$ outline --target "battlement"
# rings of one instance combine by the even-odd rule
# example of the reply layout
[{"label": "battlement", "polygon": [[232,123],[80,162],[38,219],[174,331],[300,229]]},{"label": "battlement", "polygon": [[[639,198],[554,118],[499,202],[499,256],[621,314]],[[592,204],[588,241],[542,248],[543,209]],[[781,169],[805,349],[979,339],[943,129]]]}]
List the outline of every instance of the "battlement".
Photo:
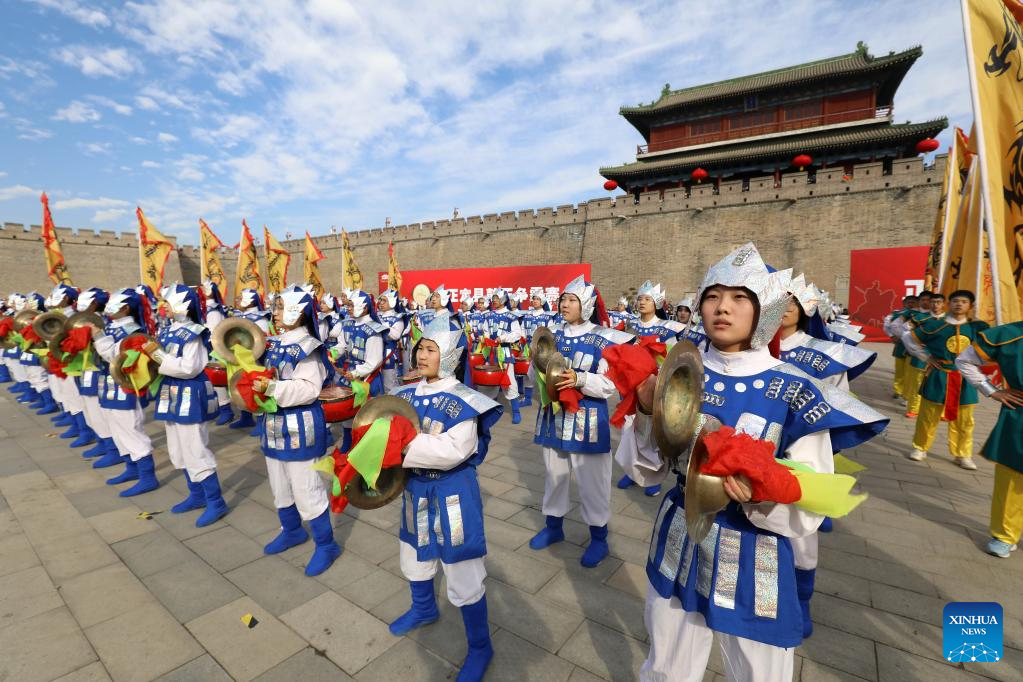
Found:
[{"label": "battlement", "polygon": [[[56,233],[61,245],[83,245],[134,248],[138,246],[137,234],[133,232],[119,232],[112,230],[98,230],[82,228],[75,229],[57,226]],[[37,241],[41,239],[42,229],[41,225],[31,225],[27,227],[22,224],[6,222],[0,228],[0,240],[20,240]],[[176,245],[176,237],[168,236],[169,240]]]}]

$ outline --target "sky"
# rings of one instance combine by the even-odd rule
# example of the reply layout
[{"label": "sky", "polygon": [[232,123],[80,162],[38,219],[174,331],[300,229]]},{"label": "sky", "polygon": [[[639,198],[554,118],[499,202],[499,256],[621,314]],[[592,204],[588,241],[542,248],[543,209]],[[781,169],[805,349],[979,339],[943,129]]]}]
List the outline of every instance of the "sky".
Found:
[{"label": "sky", "polygon": [[[57,225],[134,232],[137,204],[160,230],[196,245],[201,216],[228,245],[237,242],[243,217],[257,234],[265,223],[276,235],[327,234],[333,226],[354,230],[449,218],[456,207],[463,216],[577,203],[605,195],[598,167],[633,161],[642,136],[617,114],[619,106],[653,101],[666,83],[679,88],[851,52],[862,39],[875,56],[921,44],[924,52],[895,96],[895,122],[943,117],[968,130],[972,118],[958,0],[878,1],[621,2],[594,0],[442,0],[351,2],[340,0],[141,0],[124,4],[84,0],[0,0],[0,222],[41,223],[40,192],[47,191]],[[939,139],[946,148],[951,138],[949,129]]]}]

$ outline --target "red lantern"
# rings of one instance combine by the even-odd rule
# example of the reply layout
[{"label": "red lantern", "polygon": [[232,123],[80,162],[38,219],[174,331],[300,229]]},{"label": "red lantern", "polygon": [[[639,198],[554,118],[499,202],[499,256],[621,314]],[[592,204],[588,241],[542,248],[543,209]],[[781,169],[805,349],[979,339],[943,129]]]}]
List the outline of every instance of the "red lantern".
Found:
[{"label": "red lantern", "polygon": [[792,165],[797,166],[801,172],[806,166],[812,165],[813,161],[812,157],[806,154],[801,154],[794,157],[792,161]]},{"label": "red lantern", "polygon": [[697,168],[691,173],[691,178],[699,183],[708,178],[708,173],[705,169],[701,168]]},{"label": "red lantern", "polygon": [[940,147],[940,143],[936,140],[932,138],[927,138],[920,141],[916,144],[916,151],[919,153],[927,153],[935,151]]},{"label": "red lantern", "polygon": [[618,188],[618,183],[613,180],[608,180],[603,184],[603,188],[607,191],[611,192]]}]

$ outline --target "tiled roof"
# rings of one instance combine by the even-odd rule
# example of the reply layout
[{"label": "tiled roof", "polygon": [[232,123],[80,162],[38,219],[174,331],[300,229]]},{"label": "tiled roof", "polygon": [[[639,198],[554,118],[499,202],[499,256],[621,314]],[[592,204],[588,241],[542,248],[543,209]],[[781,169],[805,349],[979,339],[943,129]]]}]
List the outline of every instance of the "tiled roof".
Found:
[{"label": "tiled roof", "polygon": [[866,127],[847,128],[750,142],[739,141],[735,144],[706,148],[654,160],[639,161],[619,166],[601,168],[599,172],[608,179],[618,179],[648,173],[652,171],[702,167],[720,165],[740,160],[751,160],[803,153],[827,153],[844,148],[880,143],[910,144],[928,137],[933,137],[948,126],[947,117],[921,123],[883,124]]}]

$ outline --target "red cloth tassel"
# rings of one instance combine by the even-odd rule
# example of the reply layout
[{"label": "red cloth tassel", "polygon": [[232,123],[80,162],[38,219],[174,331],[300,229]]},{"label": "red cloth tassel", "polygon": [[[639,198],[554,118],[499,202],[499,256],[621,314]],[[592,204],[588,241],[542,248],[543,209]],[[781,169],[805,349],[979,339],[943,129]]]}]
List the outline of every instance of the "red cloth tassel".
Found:
[{"label": "red cloth tassel", "polygon": [[67,376],[64,372],[65,365],[52,356],[48,356],[48,371],[55,376],[61,379],[67,378]]},{"label": "red cloth tassel", "polygon": [[958,415],[962,385],[962,375],[958,372],[951,372],[947,374],[947,381],[943,413],[941,417],[942,421],[955,421]]},{"label": "red cloth tassel", "polygon": [[[658,345],[663,348],[665,344],[646,344],[646,346],[629,344],[611,346],[605,349],[602,356],[608,363],[607,377],[611,380],[622,397],[609,422],[620,430],[623,426],[626,416],[635,414],[637,403],[636,388],[648,377],[657,372],[657,363],[651,350],[651,345]],[[657,337],[642,337],[639,343],[643,344],[644,339],[653,339]]]},{"label": "red cloth tassel", "polygon": [[801,499],[801,489],[798,481],[788,468],[778,462],[774,456],[775,446],[772,442],[756,439],[744,433],[736,433],[733,427],[723,426],[718,430],[702,437],[702,441],[708,452],[710,459],[700,468],[701,472],[722,477],[741,473],[750,480],[753,500],[789,504]]},{"label": "red cloth tassel", "polygon": [[667,352],[667,348],[666,344],[659,341],[657,336],[653,335],[639,337],[637,346],[647,350],[655,360],[659,357],[664,358]]},{"label": "red cloth tassel", "polygon": [[578,390],[574,388],[570,388],[559,391],[558,396],[558,401],[563,409],[568,413],[575,413],[579,412],[579,403],[582,398],[582,393]]},{"label": "red cloth tassel", "polygon": [[13,331],[13,317],[4,317],[0,319],[0,337],[5,337]]},{"label": "red cloth tassel", "polygon": [[27,325],[22,332],[22,337],[31,344],[40,343],[42,340],[35,331],[31,325]]},{"label": "red cloth tassel", "polygon": [[268,369],[260,371],[242,371],[236,386],[239,393],[242,397],[249,412],[258,412],[260,409],[254,398],[257,394],[261,400],[265,400],[265,394],[254,391],[253,386],[255,379],[260,378],[272,378],[274,370]]},{"label": "red cloth tassel", "polygon": [[60,348],[66,353],[73,356],[82,351],[88,346],[91,341],[91,328],[83,326],[72,329],[61,343]]}]

